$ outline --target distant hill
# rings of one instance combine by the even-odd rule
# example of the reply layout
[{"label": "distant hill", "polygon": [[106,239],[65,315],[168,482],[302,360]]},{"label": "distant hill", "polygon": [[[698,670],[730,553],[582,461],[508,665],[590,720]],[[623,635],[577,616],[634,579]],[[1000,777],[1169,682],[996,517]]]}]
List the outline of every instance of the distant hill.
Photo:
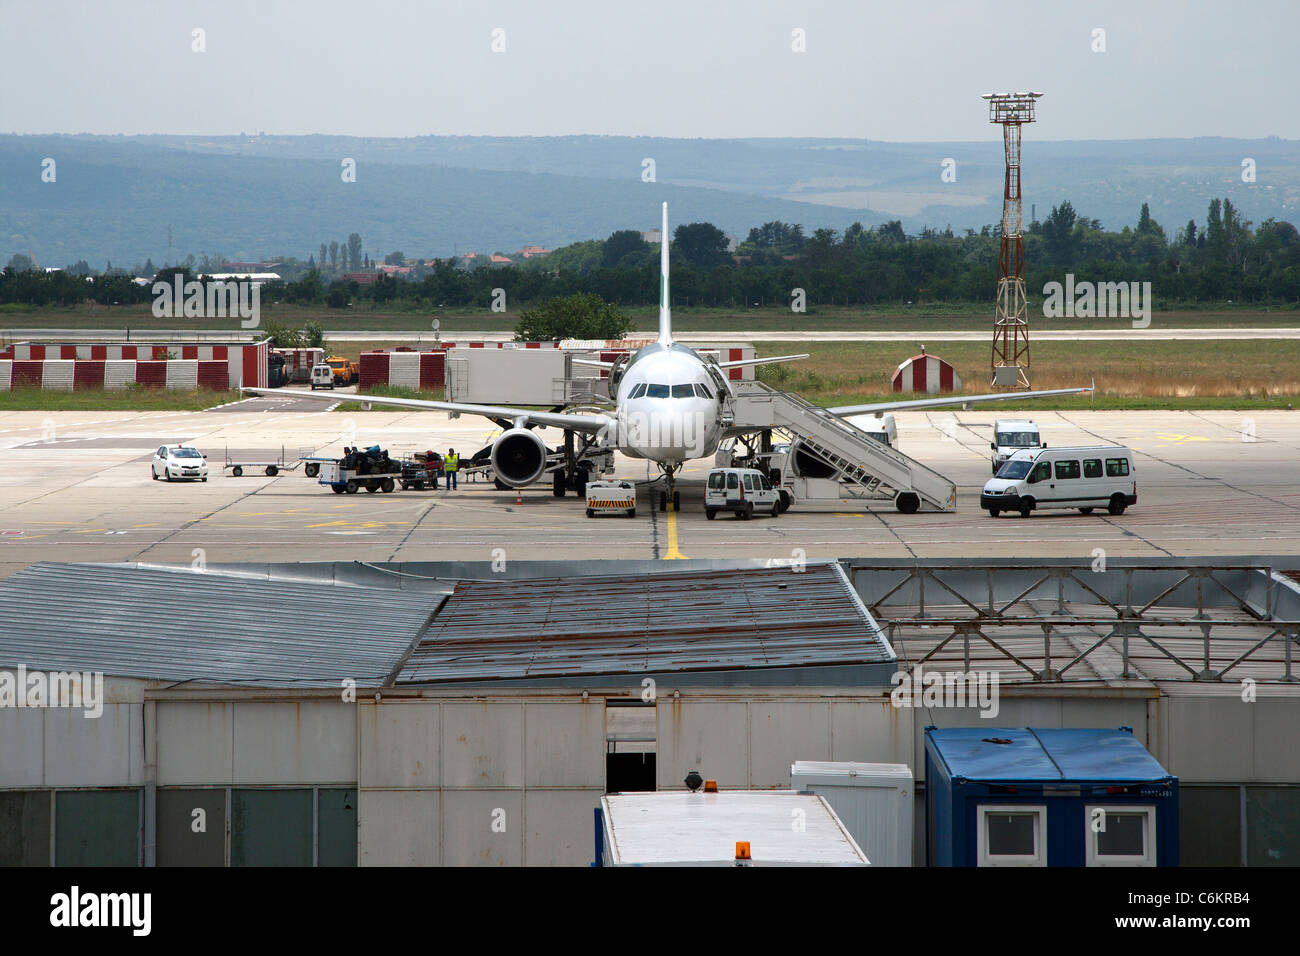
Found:
[{"label": "distant hill", "polygon": [[[659,201],[670,201],[674,223],[708,220],[743,240],[750,227],[775,219],[804,224],[805,230],[900,219],[910,233],[925,227],[977,228],[1000,219],[1002,155],[995,129],[987,142],[923,144],[801,139],[697,140],[586,136],[539,138],[451,137],[380,139],[338,137],[0,136],[0,256],[32,251],[43,265],[63,265],[84,258],[93,266],[168,260],[168,226],[172,232],[171,259],[206,253],[244,261],[292,254],[304,260],[324,243],[358,232],[372,258],[400,249],[408,255],[443,256],[456,252],[509,252],[534,243],[550,248],[628,228],[655,228]],[[1062,198],[1109,229],[1133,223],[1143,201],[1171,236],[1192,217],[1202,224],[1209,199],[1228,195],[1249,220],[1300,219],[1300,143],[1278,140],[1243,141],[1219,139],[1038,143],[1027,128],[1024,155],[1025,216],[1033,203],[1041,219]],[[41,182],[41,161],[47,156],[57,160],[57,182]],[[340,160],[357,160],[357,182],[342,183]],[[1242,158],[1256,160],[1257,182],[1241,182]],[[957,182],[941,182],[942,160],[956,160]],[[642,159],[655,159],[657,183],[642,182]]]}]

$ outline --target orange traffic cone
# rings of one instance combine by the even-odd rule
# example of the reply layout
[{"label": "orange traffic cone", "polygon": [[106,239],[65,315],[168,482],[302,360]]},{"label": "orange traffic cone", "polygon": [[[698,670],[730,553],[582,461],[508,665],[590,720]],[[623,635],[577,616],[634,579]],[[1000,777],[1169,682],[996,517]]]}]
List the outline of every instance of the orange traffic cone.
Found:
[{"label": "orange traffic cone", "polygon": [[522,505],[522,496],[521,489],[517,488],[517,496],[516,505]]}]

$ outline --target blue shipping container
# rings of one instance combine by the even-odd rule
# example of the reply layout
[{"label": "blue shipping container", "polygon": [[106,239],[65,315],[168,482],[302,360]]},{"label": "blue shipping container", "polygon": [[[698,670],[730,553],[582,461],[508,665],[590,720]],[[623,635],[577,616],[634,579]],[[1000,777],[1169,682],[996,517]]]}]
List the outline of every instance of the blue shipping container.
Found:
[{"label": "blue shipping container", "polygon": [[1178,779],[1168,773],[1134,737],[1131,728],[1107,729],[960,728],[942,729],[925,728],[925,763],[927,859],[930,866],[1178,866]]}]

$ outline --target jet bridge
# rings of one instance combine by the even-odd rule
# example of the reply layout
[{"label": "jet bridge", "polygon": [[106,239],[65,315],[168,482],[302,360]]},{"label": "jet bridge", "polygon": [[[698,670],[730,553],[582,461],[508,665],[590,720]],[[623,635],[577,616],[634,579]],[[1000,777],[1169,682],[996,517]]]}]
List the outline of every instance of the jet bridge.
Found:
[{"label": "jet bridge", "polygon": [[943,512],[955,511],[956,485],[947,478],[891,447],[873,439],[844,420],[794,394],[778,391],[759,381],[732,382],[735,399],[731,406],[732,428],[775,432],[788,438],[792,450],[784,456],[763,452],[754,457],[767,457],[774,471],[779,469],[781,484],[795,502],[805,501],[851,499],[893,502],[900,512],[913,513],[922,505]]}]

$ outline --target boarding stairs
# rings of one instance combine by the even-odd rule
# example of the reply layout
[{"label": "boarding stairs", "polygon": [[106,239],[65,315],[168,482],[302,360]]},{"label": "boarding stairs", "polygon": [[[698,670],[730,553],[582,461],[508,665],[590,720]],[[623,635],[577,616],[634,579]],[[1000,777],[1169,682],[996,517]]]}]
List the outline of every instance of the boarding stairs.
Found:
[{"label": "boarding stairs", "polygon": [[731,383],[735,399],[728,408],[732,431],[776,430],[799,442],[801,449],[817,456],[833,469],[847,496],[892,500],[909,493],[915,494],[921,504],[946,513],[955,510],[956,485],[944,476],[893,448],[874,439],[842,419],[792,393],[781,392],[760,381],[739,381]]}]

